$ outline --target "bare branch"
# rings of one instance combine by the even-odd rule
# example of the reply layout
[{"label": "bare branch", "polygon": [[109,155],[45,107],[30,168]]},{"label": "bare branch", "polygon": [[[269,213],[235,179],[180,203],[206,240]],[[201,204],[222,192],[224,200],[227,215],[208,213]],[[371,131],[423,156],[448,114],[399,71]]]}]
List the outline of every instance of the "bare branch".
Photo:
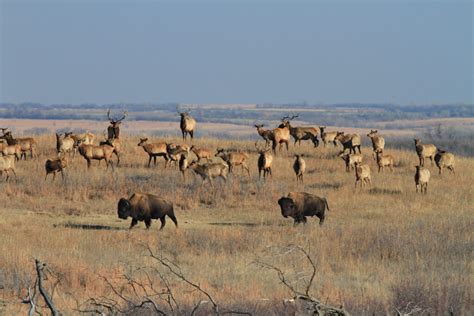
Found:
[{"label": "bare branch", "polygon": [[38,259],[35,259],[36,270],[37,274],[38,286],[39,290],[45,301],[53,316],[55,316],[59,315],[59,314],[53,303],[51,299],[46,291],[43,286],[43,280],[44,276],[43,271],[45,264],[41,263]]}]

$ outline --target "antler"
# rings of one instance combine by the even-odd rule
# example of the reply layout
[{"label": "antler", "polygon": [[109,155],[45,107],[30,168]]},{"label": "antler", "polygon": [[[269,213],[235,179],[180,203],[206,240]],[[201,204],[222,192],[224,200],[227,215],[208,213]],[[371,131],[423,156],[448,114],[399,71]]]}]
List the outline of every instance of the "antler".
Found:
[{"label": "antler", "polygon": [[114,122],[113,119],[110,118],[110,109],[108,109],[107,113],[107,117],[110,122],[113,123]]},{"label": "antler", "polygon": [[298,115],[300,114],[294,115],[292,114],[291,118],[290,115],[288,115],[282,118],[281,120],[282,122],[289,121],[290,121],[300,116]]},{"label": "antler", "polygon": [[120,119],[114,122],[117,122],[115,123],[120,122],[127,117],[128,113],[129,112],[125,111],[123,113],[123,117]]}]

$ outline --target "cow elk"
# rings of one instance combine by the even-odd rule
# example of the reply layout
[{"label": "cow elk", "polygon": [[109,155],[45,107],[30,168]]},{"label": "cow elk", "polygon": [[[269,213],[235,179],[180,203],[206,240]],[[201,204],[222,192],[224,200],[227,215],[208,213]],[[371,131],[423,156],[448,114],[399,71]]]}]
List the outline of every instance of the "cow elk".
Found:
[{"label": "cow elk", "polygon": [[185,153],[183,154],[182,154],[179,160],[179,169],[182,175],[184,181],[186,181],[186,177],[185,173],[188,167],[189,167],[188,155],[189,154]]},{"label": "cow elk", "polygon": [[11,145],[5,144],[5,146],[2,146],[0,152],[3,156],[14,156],[17,161],[20,160],[22,154],[21,150],[21,146],[17,144],[15,145]]},{"label": "cow elk", "polygon": [[430,179],[430,171],[427,169],[421,166],[416,166],[416,171],[414,179],[415,179],[416,192],[417,194],[420,187],[420,193],[425,193],[426,195],[427,191],[428,183]]},{"label": "cow elk", "polygon": [[439,173],[441,176],[442,170],[443,168],[447,168],[451,173],[455,174],[454,168],[455,162],[455,158],[453,154],[442,150],[438,150],[436,154],[434,159],[436,164],[439,169]]},{"label": "cow elk", "polygon": [[258,124],[254,125],[257,129],[258,134],[265,140],[265,145],[268,146],[268,144],[272,141],[273,137],[273,133],[272,130],[267,130],[263,129],[264,125],[262,124]]},{"label": "cow elk", "polygon": [[26,161],[26,157],[28,152],[30,153],[30,157],[33,158],[36,156],[36,151],[37,145],[36,141],[32,138],[14,138],[12,135],[11,131],[6,131],[1,137],[0,135],[0,139],[5,139],[8,145],[16,145],[16,144],[20,145],[21,149],[21,158],[24,158]]},{"label": "cow elk", "polygon": [[319,145],[319,141],[317,141],[318,130],[316,128],[312,127],[295,127],[291,126],[291,123],[289,122],[300,115],[294,115],[290,118],[288,117],[284,118],[282,124],[278,127],[283,128],[286,126],[289,128],[290,134],[294,139],[294,145],[299,144],[297,145],[301,145],[301,140],[312,140],[316,148],[318,143]]},{"label": "cow elk", "polygon": [[436,154],[437,150],[436,146],[432,144],[422,144],[420,139],[414,139],[415,147],[417,154],[419,158],[419,164],[422,168],[424,166],[424,162],[425,158],[429,158],[431,161],[432,166],[433,164],[433,160]]},{"label": "cow elk", "polygon": [[375,160],[376,158],[376,152],[378,151],[382,151],[384,150],[385,142],[384,138],[378,133],[378,130],[371,130],[367,135],[371,140],[372,143],[373,153],[372,155]]},{"label": "cow elk", "polygon": [[76,151],[77,147],[75,145],[76,142],[72,136],[72,133],[65,133],[65,135],[63,135],[56,133],[56,149],[58,154],[64,154],[69,153],[69,156],[72,152],[74,158],[75,156]]},{"label": "cow elk", "polygon": [[6,179],[7,182],[10,177],[9,171],[10,172],[11,171],[15,176],[16,179],[15,164],[15,157],[11,156],[2,156],[4,157],[0,157],[0,176],[2,176],[4,171],[5,172],[7,176]]},{"label": "cow elk", "polygon": [[116,139],[120,138],[120,125],[125,118],[126,118],[128,113],[125,110],[123,113],[122,118],[118,119],[114,119],[110,117],[110,108],[107,113],[107,117],[110,123],[110,124],[107,129],[108,136],[107,139],[109,140]]},{"label": "cow elk", "polygon": [[224,161],[226,162],[229,168],[229,172],[232,173],[235,166],[239,166],[240,165],[242,169],[243,172],[244,168],[247,172],[250,179],[250,172],[246,162],[247,161],[249,157],[246,153],[240,152],[233,152],[227,151],[221,148],[217,148],[217,153],[216,151],[215,157],[219,157]]},{"label": "cow elk", "polygon": [[148,143],[148,138],[140,138],[140,142],[136,145],[143,148],[145,152],[149,155],[148,166],[149,167],[152,160],[153,159],[154,164],[156,167],[156,161],[157,157],[163,157],[165,161],[165,167],[167,166],[169,158],[168,157],[167,149],[167,145],[165,142],[155,143]]},{"label": "cow elk", "polygon": [[360,154],[351,154],[345,153],[347,154],[341,153],[337,156],[339,157],[345,162],[346,170],[346,172],[350,172],[350,170],[355,168],[355,163],[362,163],[363,159],[363,156]]},{"label": "cow elk", "polygon": [[197,161],[193,161],[189,164],[189,168],[194,171],[193,172],[201,177],[204,183],[207,179],[213,189],[214,187],[213,179],[217,177],[221,177],[225,181],[227,180],[227,176],[229,171],[228,165],[224,163],[212,163],[198,164]]},{"label": "cow elk", "polygon": [[120,139],[118,138],[109,138],[105,140],[100,142],[100,146],[107,145],[113,148],[113,154],[116,156],[117,160],[117,167],[120,163],[121,145],[122,144]]},{"label": "cow elk", "polygon": [[189,110],[184,112],[178,112],[181,118],[180,121],[180,128],[182,132],[183,141],[186,141],[186,138],[189,133],[191,140],[193,139],[196,123],[195,119],[189,114]]},{"label": "cow elk", "polygon": [[288,150],[290,137],[290,120],[291,120],[297,116],[291,116],[293,117],[287,116],[286,116],[282,118],[280,126],[272,130],[273,137],[272,140],[272,149],[275,154],[276,154],[276,146],[279,145],[279,150],[281,150],[283,144],[287,145],[286,146],[287,151]]},{"label": "cow elk", "polygon": [[360,186],[361,188],[367,184],[371,185],[371,176],[370,167],[367,165],[356,162],[355,165],[356,177],[355,186],[357,189],[357,183],[360,182]]},{"label": "cow elk", "polygon": [[361,153],[361,139],[359,134],[346,134],[343,132],[337,132],[336,138],[335,139],[340,141],[343,147],[342,151],[339,153],[343,153],[348,149],[349,149],[349,153],[356,153],[356,149],[358,149],[360,155]]},{"label": "cow elk", "polygon": [[68,163],[68,162],[65,156],[60,158],[54,159],[48,159],[45,164],[45,172],[46,170],[45,181],[46,181],[48,175],[52,173],[53,177],[52,181],[54,181],[56,176],[56,174],[60,172],[63,180],[64,180],[64,172],[63,170],[67,167]]},{"label": "cow elk", "polygon": [[106,170],[111,164],[113,170],[113,164],[111,158],[115,148],[107,144],[96,146],[98,145],[88,145],[81,143],[79,147],[79,152],[82,157],[87,161],[87,166],[89,170],[91,164],[91,160],[99,160],[97,161],[105,160],[106,164]]},{"label": "cow elk", "polygon": [[300,180],[303,184],[304,183],[303,178],[304,173],[306,168],[306,164],[304,159],[303,158],[302,159],[303,155],[295,155],[295,160],[293,164],[293,169],[295,173],[297,184]]},{"label": "cow elk", "polygon": [[319,126],[321,138],[325,148],[329,143],[333,143],[334,147],[337,147],[337,140],[336,142],[337,131],[325,132],[326,126]]},{"label": "cow elk", "polygon": [[212,153],[210,150],[202,148],[198,148],[193,145],[192,147],[191,145],[190,151],[192,151],[196,156],[198,160],[198,162],[201,162],[202,159],[206,159],[207,163],[208,162],[212,159]]},{"label": "cow elk", "polygon": [[264,148],[258,146],[258,142],[256,142],[255,145],[256,148],[258,153],[259,153],[258,162],[259,179],[261,179],[261,175],[263,170],[263,177],[265,181],[267,176],[268,175],[272,176],[272,165],[273,157],[270,151],[271,151],[271,148],[268,143]]},{"label": "cow elk", "polygon": [[385,155],[383,154],[383,150],[379,149],[378,148],[375,152],[377,165],[378,165],[378,172],[383,171],[384,167],[389,167],[392,172],[393,172],[394,160],[393,156],[389,155]]},{"label": "cow elk", "polygon": [[189,152],[189,148],[190,147],[185,144],[181,145],[170,143],[168,143],[166,148],[167,152],[168,162],[174,162],[175,166],[179,165],[179,161],[182,155],[190,153]]}]

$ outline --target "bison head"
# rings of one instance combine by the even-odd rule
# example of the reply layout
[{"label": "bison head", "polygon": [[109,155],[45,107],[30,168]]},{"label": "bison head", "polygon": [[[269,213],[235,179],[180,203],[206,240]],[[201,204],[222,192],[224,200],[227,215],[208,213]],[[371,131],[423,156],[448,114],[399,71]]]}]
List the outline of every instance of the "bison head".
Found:
[{"label": "bison head", "polygon": [[293,199],[287,197],[283,197],[278,200],[278,205],[279,203],[282,212],[282,216],[286,218],[286,217],[290,216],[291,218],[296,212],[296,206],[293,200]]},{"label": "bison head", "polygon": [[131,212],[131,204],[129,200],[124,198],[121,198],[118,203],[118,217],[121,219],[126,219],[130,216]]}]

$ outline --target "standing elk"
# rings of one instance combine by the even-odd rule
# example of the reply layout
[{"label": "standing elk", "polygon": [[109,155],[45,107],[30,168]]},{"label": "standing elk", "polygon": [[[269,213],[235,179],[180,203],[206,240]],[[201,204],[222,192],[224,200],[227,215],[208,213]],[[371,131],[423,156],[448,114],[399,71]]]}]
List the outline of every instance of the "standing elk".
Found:
[{"label": "standing elk", "polygon": [[0,157],[0,176],[2,176],[4,171],[5,172],[7,176],[6,179],[7,182],[10,177],[9,171],[10,172],[11,171],[15,176],[16,179],[15,164],[15,157],[11,156],[2,156],[4,157]]},{"label": "standing elk", "polygon": [[340,157],[345,162],[346,170],[346,172],[350,172],[350,170],[355,168],[355,163],[362,163],[363,159],[363,156],[360,154],[353,154],[345,153],[347,154],[341,153],[337,156]]},{"label": "standing elk", "polygon": [[389,155],[384,155],[382,149],[378,149],[375,151],[377,166],[378,164],[378,172],[383,171],[384,167],[389,167],[391,171],[392,172],[393,172],[394,160],[393,156]]},{"label": "standing elk", "polygon": [[355,186],[357,189],[357,183],[360,182],[360,186],[361,188],[367,184],[371,185],[371,175],[370,168],[369,166],[365,164],[361,164],[357,162],[355,163],[356,177]]},{"label": "standing elk", "polygon": [[300,155],[295,155],[295,160],[293,165],[293,169],[295,173],[297,184],[300,180],[302,184],[304,181],[303,176],[306,168],[306,164],[302,154]]},{"label": "standing elk", "polygon": [[454,167],[455,162],[455,158],[453,154],[442,150],[438,150],[434,158],[436,164],[439,169],[440,176],[442,172],[442,168],[447,168],[451,173],[455,174]]},{"label": "standing elk", "polygon": [[106,170],[111,164],[113,170],[113,164],[111,158],[115,148],[107,144],[96,146],[98,145],[89,145],[81,143],[79,147],[79,152],[82,157],[87,161],[87,166],[89,170],[91,164],[91,160],[99,160],[97,161],[105,160],[106,164]]},{"label": "standing elk", "polygon": [[189,164],[189,168],[193,170],[193,172],[201,177],[204,183],[207,179],[213,189],[214,187],[213,179],[217,177],[221,177],[225,181],[227,180],[227,176],[229,171],[228,165],[224,163],[206,163],[201,165],[196,162],[198,161],[193,161]]},{"label": "standing elk", "polygon": [[110,123],[110,124],[107,129],[108,136],[108,140],[121,138],[120,137],[120,125],[124,119],[125,119],[128,114],[125,110],[123,113],[123,117],[117,120],[116,120],[110,117],[110,108],[107,113],[107,117]]},{"label": "standing elk", "polygon": [[259,154],[258,161],[258,165],[259,179],[261,179],[261,174],[263,170],[263,177],[265,181],[266,179],[268,173],[271,177],[272,175],[272,171],[271,167],[272,165],[273,157],[270,151],[271,151],[271,147],[267,144],[264,148],[262,148],[258,146],[258,142],[256,142],[255,145],[256,149]]},{"label": "standing elk", "polygon": [[421,193],[425,193],[426,195],[427,191],[428,183],[430,179],[430,171],[427,169],[421,166],[415,166],[416,170],[415,176],[414,177],[416,189],[416,193],[418,193],[419,186],[420,188]]},{"label": "standing elk", "polygon": [[336,142],[337,131],[325,132],[326,126],[319,126],[321,138],[325,147],[327,147],[328,142],[329,143],[333,143],[334,147],[337,147],[337,140]]},{"label": "standing elk", "polygon": [[16,145],[16,144],[20,145],[21,149],[21,158],[24,158],[26,161],[26,156],[28,152],[30,153],[30,157],[33,158],[36,156],[36,151],[37,145],[36,141],[32,138],[13,138],[11,131],[6,131],[1,137],[0,135],[0,139],[5,139],[8,145]]},{"label": "standing elk", "polygon": [[113,155],[114,153],[117,159],[117,166],[118,166],[120,162],[121,144],[121,140],[118,138],[109,138],[105,140],[100,142],[100,145],[107,145],[113,148]]},{"label": "standing elk", "polygon": [[165,167],[167,166],[169,158],[168,157],[167,148],[167,144],[163,142],[159,143],[146,143],[148,142],[148,138],[140,138],[140,142],[136,146],[141,146],[148,155],[149,155],[148,166],[149,167],[152,160],[153,159],[154,164],[156,167],[156,158],[159,157],[163,157],[165,161]]},{"label": "standing elk", "polygon": [[301,145],[301,140],[312,140],[315,147],[319,146],[319,141],[317,139],[318,131],[316,128],[312,127],[292,127],[290,121],[300,116],[298,115],[294,115],[290,118],[286,120],[288,121],[282,123],[279,127],[283,129],[286,125],[289,128],[290,134],[294,139],[294,145],[299,144],[297,145]]},{"label": "standing elk", "polygon": [[63,136],[60,134],[56,133],[56,149],[58,154],[64,154],[69,153],[69,154],[73,153],[73,157],[75,157],[76,151],[75,141],[73,137],[72,138],[72,133],[67,133]]},{"label": "standing elk", "polygon": [[196,156],[199,163],[202,159],[206,159],[206,161],[210,161],[212,158],[212,153],[210,150],[202,148],[198,148],[193,145],[192,147],[191,145],[190,151],[192,151]]},{"label": "standing elk", "polygon": [[246,161],[249,157],[248,154],[241,152],[233,152],[227,151],[221,148],[217,148],[217,153],[216,151],[215,157],[219,157],[224,161],[226,162],[229,168],[229,172],[233,174],[233,168],[240,165],[242,169],[243,172],[244,168],[247,172],[250,179],[250,173],[249,168],[246,163]]},{"label": "standing elk", "polygon": [[63,180],[64,180],[64,174],[63,170],[67,167],[68,163],[66,157],[60,157],[62,158],[52,159],[48,159],[45,164],[45,172],[46,170],[45,181],[46,181],[48,175],[52,173],[53,177],[52,181],[54,181],[56,176],[56,174],[60,172]]},{"label": "standing elk", "polygon": [[280,126],[272,130],[273,137],[272,140],[272,149],[275,154],[276,154],[276,146],[279,145],[280,152],[283,144],[287,145],[286,146],[287,151],[288,150],[290,137],[290,120],[291,120],[297,116],[291,116],[293,117],[287,116],[286,116],[282,118]]},{"label": "standing elk", "polygon": [[273,133],[272,130],[267,130],[263,129],[264,125],[265,124],[256,124],[254,125],[257,129],[258,134],[265,140],[265,145],[268,146],[268,144],[272,141],[273,137]]},{"label": "standing elk", "polygon": [[188,167],[189,167],[188,155],[189,154],[185,153],[183,154],[182,154],[179,160],[179,169],[182,175],[184,181],[186,181],[186,177],[185,173]]},{"label": "standing elk", "polygon": [[384,138],[378,134],[378,131],[376,130],[372,130],[366,135],[371,139],[373,151],[372,155],[375,160],[376,158],[376,152],[378,151],[382,151],[384,150],[385,142]]},{"label": "standing elk", "polygon": [[337,132],[336,138],[334,139],[338,140],[342,144],[343,148],[341,152],[339,153],[343,153],[348,149],[349,149],[349,153],[356,153],[356,149],[360,150],[359,151],[359,154],[361,154],[361,139],[359,134],[346,134],[343,132]]},{"label": "standing elk", "polygon": [[175,166],[178,164],[179,166],[179,161],[182,155],[190,153],[189,152],[189,146],[185,144],[181,145],[170,143],[168,143],[166,148],[167,152],[168,162],[174,162]]},{"label": "standing elk", "polygon": [[425,158],[429,158],[431,161],[432,166],[433,164],[433,160],[436,154],[437,150],[436,146],[432,144],[422,144],[420,139],[414,139],[415,147],[417,154],[419,158],[419,164],[422,168],[424,166],[424,162]]},{"label": "standing elk", "polygon": [[4,156],[14,156],[17,161],[20,160],[22,154],[21,150],[21,146],[17,144],[15,145],[11,145],[5,144],[5,146],[2,146],[0,150],[0,153]]},{"label": "standing elk", "polygon": [[191,140],[193,139],[196,123],[195,119],[189,114],[189,110],[184,112],[178,112],[181,118],[180,121],[180,128],[182,132],[182,136],[184,141],[186,141],[186,138],[189,133]]}]

